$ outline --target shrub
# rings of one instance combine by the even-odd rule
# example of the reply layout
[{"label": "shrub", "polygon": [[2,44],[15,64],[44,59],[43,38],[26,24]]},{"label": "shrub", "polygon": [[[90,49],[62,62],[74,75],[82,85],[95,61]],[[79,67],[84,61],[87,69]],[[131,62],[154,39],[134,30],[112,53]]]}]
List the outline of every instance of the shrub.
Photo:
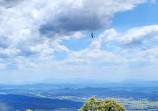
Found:
[{"label": "shrub", "polygon": [[109,98],[104,100],[102,99],[96,99],[93,97],[92,97],[88,100],[87,101],[84,105],[83,105],[81,109],[78,110],[81,111],[126,111],[126,110],[125,106],[118,103],[115,99],[111,99]]}]

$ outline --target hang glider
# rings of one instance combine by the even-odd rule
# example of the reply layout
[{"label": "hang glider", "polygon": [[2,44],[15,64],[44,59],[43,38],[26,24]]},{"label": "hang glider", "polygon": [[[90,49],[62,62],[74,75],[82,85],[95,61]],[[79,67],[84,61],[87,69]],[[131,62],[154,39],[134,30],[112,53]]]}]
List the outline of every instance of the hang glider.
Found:
[{"label": "hang glider", "polygon": [[91,37],[93,38],[93,33],[91,33]]}]

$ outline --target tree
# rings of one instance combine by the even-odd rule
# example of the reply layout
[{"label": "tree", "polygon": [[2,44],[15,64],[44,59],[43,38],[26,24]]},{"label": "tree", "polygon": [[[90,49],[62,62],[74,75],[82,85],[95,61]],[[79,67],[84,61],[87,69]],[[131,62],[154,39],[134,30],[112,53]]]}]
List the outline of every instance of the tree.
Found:
[{"label": "tree", "polygon": [[29,109],[28,109],[25,111],[33,111]]},{"label": "tree", "polygon": [[96,99],[93,97],[92,97],[88,100],[87,101],[84,105],[83,105],[81,109],[78,110],[81,111],[126,111],[126,110],[125,106],[118,103],[115,99],[111,99],[109,98],[104,100],[102,99]]}]

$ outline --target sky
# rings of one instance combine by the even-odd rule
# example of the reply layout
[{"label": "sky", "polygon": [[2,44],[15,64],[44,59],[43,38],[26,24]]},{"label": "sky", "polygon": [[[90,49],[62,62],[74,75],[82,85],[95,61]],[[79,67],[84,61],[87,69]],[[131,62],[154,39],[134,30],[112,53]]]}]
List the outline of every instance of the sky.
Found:
[{"label": "sky", "polygon": [[[66,80],[67,79],[77,79],[75,78],[111,82],[116,82],[128,80],[154,81],[158,81],[158,23],[158,0],[0,0],[0,83],[7,84],[35,83],[43,81],[47,82],[56,79]],[[92,31],[94,34],[94,39],[91,38]]]}]

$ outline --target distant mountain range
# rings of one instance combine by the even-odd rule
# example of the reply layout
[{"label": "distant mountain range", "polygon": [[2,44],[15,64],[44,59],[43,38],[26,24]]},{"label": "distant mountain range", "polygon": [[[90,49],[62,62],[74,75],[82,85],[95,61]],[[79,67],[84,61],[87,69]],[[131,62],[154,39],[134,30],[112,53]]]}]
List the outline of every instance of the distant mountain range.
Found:
[{"label": "distant mountain range", "polygon": [[43,88],[41,87],[45,88],[45,90],[52,88],[52,89],[65,88],[77,88],[94,87],[98,88],[115,87],[149,87],[158,86],[158,81],[140,81],[128,80],[120,82],[107,82],[99,80],[82,79],[69,79],[65,80],[64,78],[64,80],[60,79],[51,79],[43,81],[37,83],[31,82],[33,83],[29,82],[29,84],[25,83],[26,84],[0,84],[0,89],[10,88],[11,89],[17,88],[24,89],[22,88],[27,89],[27,88],[31,89],[29,88],[35,89],[33,88],[37,89],[38,87]]}]

